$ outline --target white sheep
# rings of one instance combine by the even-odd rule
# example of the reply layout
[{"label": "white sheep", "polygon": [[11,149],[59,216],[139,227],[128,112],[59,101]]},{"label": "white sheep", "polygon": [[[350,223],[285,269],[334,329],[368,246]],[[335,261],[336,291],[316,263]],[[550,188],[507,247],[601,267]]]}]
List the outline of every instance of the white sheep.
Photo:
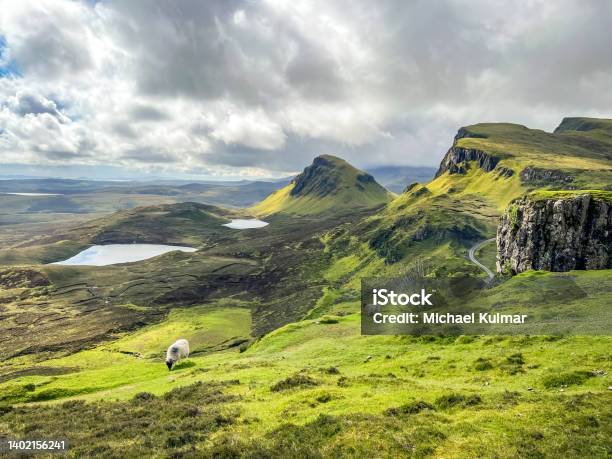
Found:
[{"label": "white sheep", "polygon": [[185,339],[179,339],[174,343],[167,349],[166,360],[166,364],[169,370],[171,370],[175,363],[179,361],[182,358],[189,358],[189,342]]}]

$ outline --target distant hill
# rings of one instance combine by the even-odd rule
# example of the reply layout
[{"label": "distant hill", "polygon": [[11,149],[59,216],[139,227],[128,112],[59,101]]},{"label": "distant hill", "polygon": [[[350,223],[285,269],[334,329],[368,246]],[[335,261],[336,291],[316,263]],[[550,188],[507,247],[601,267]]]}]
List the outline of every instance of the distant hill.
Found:
[{"label": "distant hill", "polygon": [[437,168],[431,167],[394,166],[385,166],[366,169],[379,183],[389,190],[395,193],[401,193],[409,185],[416,182],[421,183],[428,183],[434,176]]},{"label": "distant hill", "polygon": [[123,243],[166,243],[178,245],[185,244],[198,244],[208,233],[217,231],[222,229],[221,225],[229,221],[224,210],[215,206],[189,202],[183,203],[167,204],[145,207],[140,207],[119,212],[90,222],[90,226],[84,226],[80,229],[85,231],[92,242],[98,244]]},{"label": "distant hill", "polygon": [[[130,181],[58,179],[54,178],[0,177],[0,193],[30,193],[73,194],[111,193],[132,194],[175,195],[194,193],[207,193],[213,191],[227,191],[230,195],[245,191],[247,195],[252,190],[264,190],[267,194],[286,185],[291,179],[290,177],[266,180],[214,181],[160,180]],[[248,205],[258,201],[254,198]]]},{"label": "distant hill", "polygon": [[222,226],[235,216],[231,210],[205,204],[190,202],[153,205],[133,208],[120,211],[82,223],[77,226],[58,229],[45,237],[41,237],[32,242],[26,242],[19,246],[22,250],[0,248],[0,265],[31,263],[46,264],[70,257],[89,246],[96,244],[126,244],[139,243],[199,246],[211,237],[226,234],[231,230]]},{"label": "distant hill", "polygon": [[257,215],[268,215],[282,212],[299,215],[314,215],[326,212],[342,212],[352,209],[361,209],[374,208],[382,205],[392,200],[392,195],[375,180],[373,176],[354,167],[342,159],[331,155],[323,155],[315,158],[312,164],[305,168],[303,172],[294,178],[289,185],[273,193],[251,209]]},{"label": "distant hill", "polygon": [[601,130],[609,132],[612,132],[612,120],[608,119],[604,119],[581,117],[567,117],[562,120],[560,125],[554,130],[554,134],[558,134],[563,132],[580,131]]},{"label": "distant hill", "polygon": [[[96,214],[107,213],[134,207],[177,202],[192,202],[235,207],[248,207],[266,198],[270,193],[287,185],[291,179],[260,181],[248,181],[194,182],[177,180],[173,181],[113,181],[50,179],[13,179],[0,180],[0,218],[4,218],[3,223],[19,223],[32,213]],[[18,196],[13,193],[23,193]]]}]

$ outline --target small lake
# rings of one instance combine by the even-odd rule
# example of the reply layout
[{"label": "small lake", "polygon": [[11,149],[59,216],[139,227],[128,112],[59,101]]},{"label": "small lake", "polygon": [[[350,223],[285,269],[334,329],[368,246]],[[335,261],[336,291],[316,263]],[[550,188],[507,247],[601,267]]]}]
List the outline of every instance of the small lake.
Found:
[{"label": "small lake", "polygon": [[195,252],[197,249],[191,247],[156,244],[111,244],[107,245],[95,245],[66,260],[53,263],[59,265],[77,265],[102,266],[139,261],[154,257],[169,252],[178,250],[184,252]]},{"label": "small lake", "polygon": [[54,193],[37,193],[17,192],[2,192],[1,194],[7,195],[26,196],[60,196],[60,194]]},{"label": "small lake", "polygon": [[230,223],[223,224],[222,226],[225,226],[229,228],[236,229],[242,229],[259,228],[267,226],[270,223],[256,219],[232,219]]}]

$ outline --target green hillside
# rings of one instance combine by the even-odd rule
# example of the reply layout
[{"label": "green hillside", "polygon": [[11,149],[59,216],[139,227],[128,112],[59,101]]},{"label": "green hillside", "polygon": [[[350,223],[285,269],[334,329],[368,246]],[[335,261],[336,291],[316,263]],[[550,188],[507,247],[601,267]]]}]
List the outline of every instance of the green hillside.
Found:
[{"label": "green hillside", "polygon": [[368,209],[378,207],[386,203],[392,198],[392,194],[376,182],[372,176],[355,168],[342,159],[329,155],[324,155],[316,157],[313,162],[287,186],[273,193],[251,209],[255,215],[265,216],[280,213],[306,216],[320,214],[328,212],[342,213],[355,209]]},{"label": "green hillside", "polygon": [[493,237],[497,226],[497,220],[510,201],[528,192],[554,190],[604,190],[612,187],[612,120],[600,120],[585,118],[566,118],[554,134],[509,123],[486,123],[469,126],[460,129],[434,180],[426,184],[413,184],[378,213],[361,224],[353,233],[373,249],[389,263],[403,262],[413,266],[416,262],[448,267],[445,272],[469,271],[474,267],[464,260],[467,247],[476,241]]},{"label": "green hillside", "polygon": [[[73,431],[74,457],[101,452],[125,456],[160,456],[180,452],[202,457],[287,457],[287,450],[297,457],[316,457],[321,454],[337,457],[397,457],[406,455],[420,457],[493,457],[501,447],[512,457],[598,457],[608,448],[610,407],[609,378],[609,337],[429,337],[359,336],[359,314],[330,315],[285,326],[269,334],[241,353],[238,349],[195,355],[170,374],[162,363],[163,344],[156,339],[167,329],[179,330],[196,343],[198,332],[205,340],[198,346],[212,346],[234,333],[223,333],[228,320],[237,320],[235,336],[244,331],[245,314],[226,303],[224,308],[178,310],[165,321],[103,346],[39,364],[36,371],[9,374],[1,385],[3,403],[46,402],[5,409],[0,418],[0,432],[34,433],[51,437]],[[522,289],[526,277],[498,293],[505,296]],[[587,279],[598,284],[610,276],[606,271]],[[100,435],[100,420],[107,424]]]},{"label": "green hillside", "polygon": [[[566,118],[553,133],[532,129],[519,125],[504,123],[483,123],[462,128],[455,143],[456,147],[479,149],[499,159],[497,167],[498,171],[503,167],[511,170],[518,176],[528,167],[539,169],[557,171],[565,174],[569,179],[570,186],[576,188],[602,188],[610,185],[609,175],[612,171],[612,120],[601,120],[586,118]],[[552,181],[549,186],[560,186]]]},{"label": "green hillside", "polygon": [[[466,257],[471,246],[494,236],[499,215],[511,200],[528,192],[534,197],[572,197],[586,190],[610,200],[609,120],[568,119],[552,134],[511,124],[481,124],[461,128],[434,181],[411,185],[395,199],[368,176],[337,157],[321,156],[289,185],[250,210],[237,211],[189,203],[145,207],[111,215],[24,246],[0,252],[0,261],[8,266],[0,268],[0,338],[5,350],[0,371],[0,437],[56,438],[69,433],[73,447],[68,457],[99,456],[120,457],[607,457],[611,448],[610,338],[605,335],[612,288],[610,270],[572,271],[565,273],[530,271],[485,284],[486,274]],[[564,314],[576,321],[576,332],[589,319],[590,329],[603,336],[361,336],[359,324],[361,278],[375,276],[402,276],[414,273],[432,278],[465,280],[473,286],[465,305],[511,312],[526,307],[541,319]],[[196,245],[197,253],[171,253],[132,264],[101,267],[42,266],[35,263],[75,252],[88,245],[128,240]],[[192,343],[192,356],[169,373],[162,359],[166,346],[181,336]],[[230,217],[265,214],[268,227],[238,232],[221,226]],[[494,243],[480,248],[476,256],[490,268],[495,262]]]}]

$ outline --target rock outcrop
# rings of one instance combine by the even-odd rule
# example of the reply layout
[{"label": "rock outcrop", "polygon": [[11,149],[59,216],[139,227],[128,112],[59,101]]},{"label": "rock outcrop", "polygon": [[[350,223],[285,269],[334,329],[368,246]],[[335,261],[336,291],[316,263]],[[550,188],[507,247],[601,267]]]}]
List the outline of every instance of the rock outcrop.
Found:
[{"label": "rock outcrop", "polygon": [[500,166],[495,168],[498,177],[508,178],[514,175],[514,170],[504,166]]},{"label": "rock outcrop", "polygon": [[[322,155],[315,158],[310,166],[306,167],[302,173],[295,177],[293,181],[294,186],[290,193],[291,195],[296,197],[309,195],[323,197],[339,192],[343,187],[354,186],[363,191],[369,186],[374,187],[384,193],[384,188],[376,182],[373,176],[369,174],[355,169],[347,163],[339,158],[334,157],[330,155]],[[354,183],[347,183],[347,178],[344,169],[352,169],[355,173],[355,179]]]},{"label": "rock outcrop", "polygon": [[455,142],[460,139],[465,138],[486,138],[486,135],[479,134],[471,131],[464,127],[461,127],[458,131],[454,138]]},{"label": "rock outcrop", "polygon": [[574,177],[569,174],[559,170],[549,169],[544,169],[528,166],[521,171],[520,176],[521,182],[526,184],[542,186],[547,185],[561,185],[566,189],[572,186],[567,186],[574,181]]},{"label": "rock outcrop", "polygon": [[437,177],[448,171],[451,174],[461,174],[467,172],[467,166],[469,161],[476,161],[479,167],[487,172],[493,171],[501,159],[490,154],[480,150],[453,146],[446,153],[435,176]]},{"label": "rock outcrop", "polygon": [[497,271],[515,274],[532,269],[554,271],[567,271],[575,269],[607,269],[612,267],[612,192],[582,192],[577,191],[530,195],[513,202],[502,216],[497,232]]},{"label": "rock outcrop", "polygon": [[408,185],[404,188],[403,193],[407,193],[414,189],[415,187],[419,186],[419,184],[418,182],[414,182]]},{"label": "rock outcrop", "polygon": [[291,192],[291,196],[299,196],[306,195],[310,193],[320,196],[325,196],[337,190],[340,179],[334,172],[334,163],[324,156],[319,156],[314,159],[312,164],[304,169],[302,173],[295,177],[293,181],[294,186]]}]

